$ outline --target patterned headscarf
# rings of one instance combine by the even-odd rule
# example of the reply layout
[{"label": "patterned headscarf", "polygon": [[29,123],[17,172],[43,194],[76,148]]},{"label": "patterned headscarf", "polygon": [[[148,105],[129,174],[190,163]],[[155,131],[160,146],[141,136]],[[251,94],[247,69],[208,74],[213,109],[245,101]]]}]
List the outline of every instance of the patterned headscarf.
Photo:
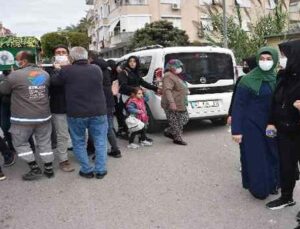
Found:
[{"label": "patterned headscarf", "polygon": [[165,70],[167,71],[169,71],[173,72],[173,69],[179,68],[183,68],[183,64],[180,60],[176,59],[171,59],[171,61],[170,59],[166,65]]}]

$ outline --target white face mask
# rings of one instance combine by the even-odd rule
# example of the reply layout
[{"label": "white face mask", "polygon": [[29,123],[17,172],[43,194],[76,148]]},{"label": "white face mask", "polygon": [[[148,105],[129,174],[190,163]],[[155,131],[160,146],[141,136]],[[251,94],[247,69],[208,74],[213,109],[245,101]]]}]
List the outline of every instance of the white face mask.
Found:
[{"label": "white face mask", "polygon": [[178,74],[182,73],[183,69],[180,67],[181,68],[176,68],[175,73],[176,74]]},{"label": "white face mask", "polygon": [[280,67],[284,69],[285,69],[287,64],[287,59],[288,61],[287,57],[282,57],[281,59],[280,57],[279,63]]},{"label": "white face mask", "polygon": [[260,70],[267,71],[271,70],[274,64],[274,61],[272,60],[268,60],[266,61],[259,61],[259,67],[262,69]]},{"label": "white face mask", "polygon": [[70,62],[69,61],[68,56],[62,56],[58,55],[56,56],[55,57],[55,62],[59,64],[64,63]]}]

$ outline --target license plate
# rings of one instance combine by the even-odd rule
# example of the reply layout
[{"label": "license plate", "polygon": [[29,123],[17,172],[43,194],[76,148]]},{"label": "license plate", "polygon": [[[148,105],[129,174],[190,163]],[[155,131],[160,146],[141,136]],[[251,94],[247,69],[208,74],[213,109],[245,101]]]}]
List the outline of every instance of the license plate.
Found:
[{"label": "license plate", "polygon": [[215,100],[216,101],[195,101],[191,102],[191,105],[193,109],[202,108],[214,108],[219,107],[219,101]]}]

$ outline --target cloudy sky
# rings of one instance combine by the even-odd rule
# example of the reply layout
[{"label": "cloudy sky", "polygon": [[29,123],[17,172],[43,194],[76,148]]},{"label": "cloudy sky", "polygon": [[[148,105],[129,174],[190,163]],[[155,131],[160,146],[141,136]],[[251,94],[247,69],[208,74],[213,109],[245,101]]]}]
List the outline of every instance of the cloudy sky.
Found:
[{"label": "cloudy sky", "polygon": [[88,9],[88,5],[85,5],[85,0],[0,0],[0,20],[6,28],[10,29],[13,33],[17,33],[18,36],[35,36],[39,37],[45,33],[49,32],[56,31],[59,26],[63,28],[71,24],[77,24],[80,19],[85,16]]}]

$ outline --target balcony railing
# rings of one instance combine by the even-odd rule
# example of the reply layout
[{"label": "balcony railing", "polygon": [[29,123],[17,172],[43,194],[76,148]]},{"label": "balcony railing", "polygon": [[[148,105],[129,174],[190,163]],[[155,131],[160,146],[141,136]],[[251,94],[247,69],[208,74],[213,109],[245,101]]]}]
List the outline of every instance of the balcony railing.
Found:
[{"label": "balcony railing", "polygon": [[128,42],[133,35],[135,33],[131,32],[124,32],[120,33],[111,37],[111,42],[110,42],[112,46],[114,46],[121,43]]},{"label": "balcony railing", "polygon": [[92,21],[93,17],[94,19],[95,13],[94,9],[90,9],[89,11],[88,9],[87,15],[87,19],[90,20],[91,19]]},{"label": "balcony railing", "polygon": [[123,5],[144,5],[148,4],[148,0],[123,0]]}]

